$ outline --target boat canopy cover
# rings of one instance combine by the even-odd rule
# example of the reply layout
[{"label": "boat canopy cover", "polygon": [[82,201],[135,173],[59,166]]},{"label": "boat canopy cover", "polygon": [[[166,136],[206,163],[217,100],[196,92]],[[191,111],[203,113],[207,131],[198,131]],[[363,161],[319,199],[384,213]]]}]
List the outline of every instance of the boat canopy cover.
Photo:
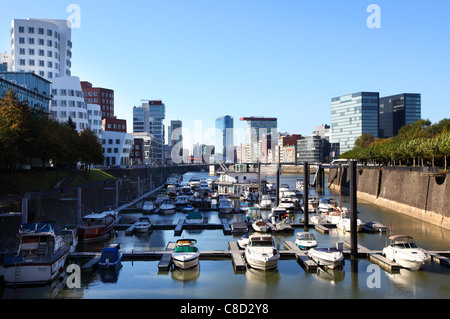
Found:
[{"label": "boat canopy cover", "polygon": [[119,252],[117,248],[113,247],[107,247],[102,250],[102,254],[101,257],[100,262],[105,262],[107,257],[110,261],[115,261],[119,259]]},{"label": "boat canopy cover", "polygon": [[197,252],[198,250],[198,248],[194,246],[189,246],[185,245],[187,246],[179,246],[174,249],[174,252],[177,253],[184,253]]},{"label": "boat canopy cover", "polygon": [[19,230],[19,234],[32,233],[51,233],[60,234],[61,232],[61,227],[59,226],[54,222],[42,222],[40,223],[22,223]]}]

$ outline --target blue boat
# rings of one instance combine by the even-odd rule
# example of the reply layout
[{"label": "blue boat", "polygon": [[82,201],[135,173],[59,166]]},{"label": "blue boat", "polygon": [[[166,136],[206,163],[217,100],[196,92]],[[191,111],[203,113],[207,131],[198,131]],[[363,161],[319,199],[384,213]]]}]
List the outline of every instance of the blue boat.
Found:
[{"label": "blue boat", "polygon": [[116,269],[120,267],[121,266],[122,252],[121,254],[115,245],[110,245],[110,246],[103,249],[102,252],[99,263],[99,268],[106,269]]}]

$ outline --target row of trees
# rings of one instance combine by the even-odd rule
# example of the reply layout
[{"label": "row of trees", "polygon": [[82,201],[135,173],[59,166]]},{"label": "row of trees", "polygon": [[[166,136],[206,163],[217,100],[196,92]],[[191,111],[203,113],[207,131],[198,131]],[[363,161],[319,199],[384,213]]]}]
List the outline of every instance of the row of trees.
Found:
[{"label": "row of trees", "polygon": [[74,122],[70,118],[65,124],[50,117],[44,110],[31,108],[26,101],[20,101],[15,91],[8,90],[0,100],[0,166],[14,169],[17,165],[30,163],[31,159],[40,159],[43,166],[50,163],[54,166],[63,167],[72,166],[79,162],[84,163],[86,168],[93,164],[103,164],[104,159],[102,147],[98,138],[92,130],[86,129],[78,133]]},{"label": "row of trees", "polygon": [[367,162],[395,165],[423,165],[427,163],[433,166],[440,163],[447,170],[448,157],[450,154],[450,119],[444,119],[434,125],[428,120],[421,120],[405,126],[400,129],[398,135],[388,139],[375,138],[370,134],[362,134],[355,143],[355,146],[352,150],[342,154],[339,158],[352,159],[356,159],[362,162],[369,163]]}]

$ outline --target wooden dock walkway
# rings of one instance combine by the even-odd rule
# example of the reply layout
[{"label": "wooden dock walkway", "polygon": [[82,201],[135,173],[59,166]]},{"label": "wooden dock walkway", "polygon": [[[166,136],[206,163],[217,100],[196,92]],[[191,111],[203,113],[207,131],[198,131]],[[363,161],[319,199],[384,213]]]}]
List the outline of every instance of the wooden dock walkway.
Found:
[{"label": "wooden dock walkway", "polygon": [[162,256],[158,264],[158,269],[161,270],[169,270],[172,264],[172,252],[174,251],[176,244],[175,242],[169,242],[166,247],[165,252]]},{"label": "wooden dock walkway", "polygon": [[306,251],[302,251],[294,242],[290,241],[285,241],[284,244],[285,249],[289,250],[294,252],[295,256],[296,259],[307,272],[309,272],[313,273],[317,271],[317,267],[318,267],[317,263],[310,258],[307,254]]},{"label": "wooden dock walkway", "polygon": [[239,247],[236,241],[228,241],[228,244],[229,250],[231,254],[232,263],[235,270],[246,270],[246,262],[244,257],[244,253]]}]

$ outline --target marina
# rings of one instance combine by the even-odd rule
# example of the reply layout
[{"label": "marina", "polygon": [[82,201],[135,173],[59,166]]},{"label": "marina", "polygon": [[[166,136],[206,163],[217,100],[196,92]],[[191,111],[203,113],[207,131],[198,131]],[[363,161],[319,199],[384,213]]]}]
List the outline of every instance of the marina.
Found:
[{"label": "marina", "polygon": [[[126,210],[140,201],[134,201],[133,205],[123,205],[120,223],[115,226],[114,235],[103,242],[80,242],[76,250],[68,255],[67,262],[79,264],[82,270],[82,288],[75,290],[59,284],[56,298],[209,298],[308,298],[315,298],[319,292],[327,298],[381,298],[406,296],[425,298],[449,298],[450,294],[448,287],[440,284],[447,281],[449,272],[448,232],[406,216],[398,215],[365,202],[359,202],[360,217],[364,220],[377,220],[399,232],[411,234],[421,246],[429,251],[431,258],[420,271],[407,270],[381,255],[386,243],[386,233],[358,233],[358,258],[351,257],[351,240],[349,232],[344,232],[331,223],[318,224],[302,222],[303,213],[297,212],[290,215],[293,231],[273,232],[274,243],[281,257],[276,267],[265,271],[252,268],[247,263],[244,252],[238,245],[238,240],[242,235],[243,225],[247,225],[248,235],[254,233],[251,223],[243,212],[221,213],[214,209],[202,209],[203,222],[186,223],[187,214],[180,211],[171,214],[145,213],[152,222],[148,232],[138,232],[132,227],[144,213],[138,209]],[[337,269],[326,269],[317,264],[308,254],[306,250],[302,250],[294,243],[297,232],[308,231],[314,234],[320,246],[335,246],[338,241],[343,244],[344,263]],[[174,267],[172,256],[177,240],[194,237],[198,243],[199,261],[196,267],[185,269]],[[118,245],[121,253],[121,267],[107,277],[98,266],[102,249],[112,244]],[[367,286],[366,282],[373,266],[381,268],[378,273],[381,289],[372,289]],[[37,288],[32,287],[3,287],[3,298],[9,298]],[[296,176],[282,176],[283,181],[295,188]],[[334,196],[326,188],[320,196]],[[239,232],[233,233],[233,224],[241,227]],[[239,199],[233,199],[235,208],[240,206]],[[344,196],[344,204],[348,205],[349,197]],[[264,217],[268,216],[270,210],[262,211]],[[353,273],[359,278],[355,286]],[[184,176],[189,179],[191,172]],[[210,285],[217,282],[221,285]]]}]

